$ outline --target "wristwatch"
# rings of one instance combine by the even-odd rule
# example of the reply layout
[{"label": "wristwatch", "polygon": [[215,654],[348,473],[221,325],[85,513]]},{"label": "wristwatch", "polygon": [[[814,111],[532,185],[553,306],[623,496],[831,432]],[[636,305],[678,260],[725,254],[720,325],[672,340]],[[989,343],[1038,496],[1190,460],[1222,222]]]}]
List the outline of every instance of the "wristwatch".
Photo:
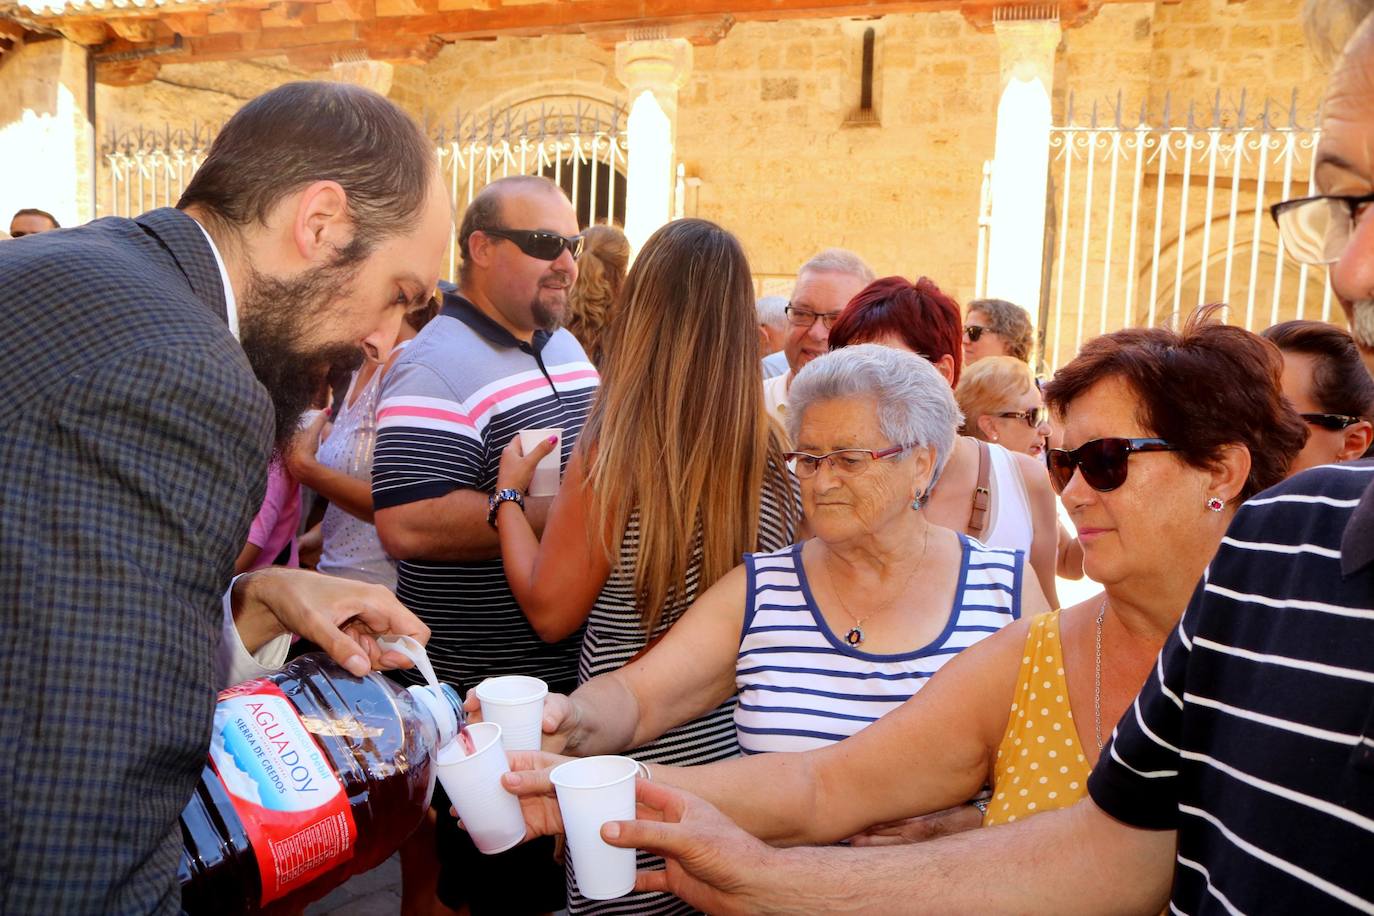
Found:
[{"label": "wristwatch", "polygon": [[497,512],[501,502],[514,501],[523,511],[525,507],[523,496],[518,490],[511,488],[504,488],[497,491],[489,497],[489,512],[487,518],[487,522],[493,529],[497,529]]}]

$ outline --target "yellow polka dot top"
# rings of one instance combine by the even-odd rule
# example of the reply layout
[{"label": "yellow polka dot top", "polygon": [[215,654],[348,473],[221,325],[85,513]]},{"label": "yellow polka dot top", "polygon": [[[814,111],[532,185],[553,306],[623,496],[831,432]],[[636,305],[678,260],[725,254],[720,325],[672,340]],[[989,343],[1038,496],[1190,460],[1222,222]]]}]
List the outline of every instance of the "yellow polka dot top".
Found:
[{"label": "yellow polka dot top", "polygon": [[995,759],[993,793],[984,819],[983,826],[1013,822],[1028,815],[1069,806],[1085,795],[1090,766],[1081,745],[1068,699],[1059,631],[1060,610],[1033,617],[1030,625],[1008,725]]}]

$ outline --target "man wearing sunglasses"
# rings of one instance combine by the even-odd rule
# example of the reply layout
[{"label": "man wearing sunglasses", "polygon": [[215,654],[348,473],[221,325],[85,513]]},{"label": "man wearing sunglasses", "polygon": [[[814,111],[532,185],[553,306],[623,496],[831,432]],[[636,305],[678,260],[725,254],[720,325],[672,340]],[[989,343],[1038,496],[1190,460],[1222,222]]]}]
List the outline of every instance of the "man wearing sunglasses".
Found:
[{"label": "man wearing sunglasses", "polygon": [[1349,333],[1326,322],[1294,319],[1268,328],[1261,334],[1281,349],[1284,362],[1282,385],[1285,396],[1308,425],[1310,438],[1290,469],[1292,473],[1323,464],[1345,462],[1363,457],[1374,439],[1374,427],[1368,418],[1374,415],[1374,383],[1362,363],[1358,349]]},{"label": "man wearing sunglasses", "polygon": [[[1020,822],[911,846],[870,849],[774,849],[744,834],[707,803],[661,784],[641,783],[638,799],[658,816],[602,828],[609,842],[662,854],[668,870],[640,876],[639,889],[668,889],[709,913],[889,909],[919,912],[1159,913],[1374,912],[1374,692],[1374,460],[1309,469],[1242,505],[1192,601],[1088,780],[1089,799]],[[1326,101],[1314,176],[1322,197],[1275,207],[1288,252],[1311,263],[1331,264],[1330,277],[1368,366],[1374,363],[1374,221],[1364,218],[1374,200],[1374,18],[1366,18],[1335,69]],[[1088,486],[1107,491],[1123,484],[1132,461],[1149,461],[1173,447],[1165,440],[1101,439],[1070,451],[1051,451],[1051,472],[1060,486],[1080,473]]]},{"label": "man wearing sunglasses", "polygon": [[[562,429],[561,459],[565,463],[583,427],[599,378],[574,336],[561,327],[582,241],[573,207],[558,185],[538,176],[518,176],[492,182],[468,205],[458,235],[462,260],[459,290],[445,293],[443,311],[414,340],[388,375],[380,396],[373,476],[376,527],[382,544],[399,561],[397,596],[435,631],[427,650],[439,678],[465,691],[491,675],[527,674],[543,679],[552,691],[570,693],[575,686],[582,631],[556,643],[545,644],[529,625],[508,586],[500,557],[494,510],[502,500],[519,503],[540,532],[551,498],[528,498],[512,489],[493,493],[501,451],[521,429]],[[563,868],[553,863],[551,842],[529,844],[498,856],[482,857],[449,815],[449,802],[436,792],[440,901],[456,910],[468,904],[472,913],[544,913],[564,907]]]},{"label": "man wearing sunglasses", "polygon": [[806,262],[799,271],[791,297],[784,310],[788,324],[783,346],[788,372],[764,380],[765,406],[779,422],[783,421],[789,387],[797,372],[813,359],[829,351],[829,329],[851,299],[875,278],[872,269],[854,253],[843,249],[834,248],[824,250]]}]

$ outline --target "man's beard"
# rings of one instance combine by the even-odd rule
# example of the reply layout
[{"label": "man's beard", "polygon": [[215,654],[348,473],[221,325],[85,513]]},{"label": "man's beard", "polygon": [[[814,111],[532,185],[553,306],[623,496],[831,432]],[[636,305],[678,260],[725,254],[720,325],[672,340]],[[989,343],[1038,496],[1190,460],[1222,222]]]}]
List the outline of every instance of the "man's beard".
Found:
[{"label": "man's beard", "polygon": [[320,331],[319,324],[327,319],[328,304],[347,295],[356,259],[346,260],[347,252],[333,263],[315,268],[293,278],[270,277],[250,268],[247,287],[240,303],[240,342],[255,374],[270,394],[275,413],[274,448],[279,455],[286,449],[296,433],[301,415],[315,403],[330,370],[352,371],[362,364],[363,352],[353,343],[331,343],[305,348],[300,341]]},{"label": "man's beard", "polygon": [[[554,271],[542,278],[540,284],[530,305],[531,316],[536,326],[550,333],[561,327],[568,308],[568,299],[571,283],[563,271]],[[565,283],[562,289],[554,289],[543,285],[550,281]],[[551,305],[544,300],[545,295],[556,297],[558,301],[558,306]]]}]

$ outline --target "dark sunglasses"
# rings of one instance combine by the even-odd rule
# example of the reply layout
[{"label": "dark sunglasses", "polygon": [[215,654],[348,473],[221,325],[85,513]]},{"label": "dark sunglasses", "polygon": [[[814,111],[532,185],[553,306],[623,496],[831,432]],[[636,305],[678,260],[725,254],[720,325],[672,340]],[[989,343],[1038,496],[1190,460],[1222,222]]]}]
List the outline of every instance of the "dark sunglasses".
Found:
[{"label": "dark sunglasses", "polygon": [[570,251],[575,259],[580,256],[585,238],[581,235],[567,237],[552,232],[540,230],[519,230],[488,228],[480,230],[487,235],[507,240],[513,243],[525,254],[538,260],[549,261],[557,260],[565,249]]},{"label": "dark sunglasses", "polygon": [[1359,416],[1319,413],[1303,413],[1299,416],[1309,424],[1331,431],[1341,431],[1356,423],[1360,422],[1363,418]]},{"label": "dark sunglasses", "polygon": [[1145,452],[1176,451],[1177,447],[1160,438],[1122,438],[1113,437],[1092,440],[1072,450],[1051,449],[1045,454],[1052,484],[1057,492],[1062,492],[1072,478],[1077,468],[1088,485],[1099,492],[1108,492],[1119,488],[1127,480],[1128,458],[1132,453]]},{"label": "dark sunglasses", "polygon": [[1017,419],[1023,420],[1031,429],[1036,429],[1048,420],[1048,409],[1042,406],[1023,411],[999,413],[995,415],[1000,418]]},{"label": "dark sunglasses", "polygon": [[963,330],[965,335],[970,342],[977,342],[987,328],[976,325],[966,325]]}]

